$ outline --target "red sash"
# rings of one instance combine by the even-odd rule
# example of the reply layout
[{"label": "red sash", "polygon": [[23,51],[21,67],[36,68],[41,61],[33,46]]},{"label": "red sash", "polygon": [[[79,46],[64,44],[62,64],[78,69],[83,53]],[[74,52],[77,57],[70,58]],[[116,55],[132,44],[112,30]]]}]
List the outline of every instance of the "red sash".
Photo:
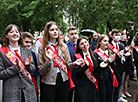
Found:
[{"label": "red sash", "polygon": [[74,84],[73,82],[70,74],[68,74],[67,65],[66,64],[56,52],[55,53],[51,47],[48,47],[46,51],[48,51],[49,56],[52,56],[52,61],[58,65],[60,69],[68,75],[70,84],[70,89],[76,86]]},{"label": "red sash", "polygon": [[[94,84],[95,84],[97,91],[98,89],[98,81],[94,76],[92,73],[93,69],[93,63],[91,67],[90,65],[89,67],[85,72],[86,77]],[[82,58],[81,54],[79,53],[74,55],[76,56],[75,57],[78,59]]]},{"label": "red sash", "polygon": [[138,52],[138,46],[136,46],[134,47],[137,52]]},{"label": "red sash", "polygon": [[[111,67],[110,65],[109,68],[113,76],[113,87],[118,87],[118,82],[114,73],[114,71]],[[99,49],[95,49],[94,52],[95,52],[105,61],[109,59],[107,55],[102,54]]]},{"label": "red sash", "polygon": [[109,49],[110,49],[116,54],[119,56],[120,56],[119,53],[120,51],[113,46],[114,45],[109,44]]},{"label": "red sash", "polygon": [[16,65],[16,58],[20,59],[19,60],[19,64],[23,67],[21,67],[20,72],[28,79],[34,83],[36,91],[36,94],[40,94],[39,93],[36,81],[34,79],[31,75],[25,68],[24,64],[20,56],[20,58],[19,58],[11,51],[9,47],[1,47],[0,50],[10,61],[13,65]]}]

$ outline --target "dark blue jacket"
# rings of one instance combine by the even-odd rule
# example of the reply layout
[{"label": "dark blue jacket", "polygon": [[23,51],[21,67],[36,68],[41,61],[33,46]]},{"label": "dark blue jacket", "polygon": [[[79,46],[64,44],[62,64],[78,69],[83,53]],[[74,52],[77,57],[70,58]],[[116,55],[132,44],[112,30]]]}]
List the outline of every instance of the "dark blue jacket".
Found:
[{"label": "dark blue jacket", "polygon": [[[72,63],[74,60],[74,54],[75,56],[74,46],[72,42],[70,40],[67,44],[70,55]],[[72,79],[74,83],[75,81],[75,73],[72,69]]]},{"label": "dark blue jacket", "polygon": [[31,53],[33,58],[34,64],[36,68],[36,69],[33,74],[34,79],[37,80],[38,72],[38,65],[36,56],[35,52],[31,51]]},{"label": "dark blue jacket", "polygon": [[72,62],[73,62],[73,55],[75,54],[74,47],[73,43],[72,43],[70,40],[67,44],[69,51]]}]

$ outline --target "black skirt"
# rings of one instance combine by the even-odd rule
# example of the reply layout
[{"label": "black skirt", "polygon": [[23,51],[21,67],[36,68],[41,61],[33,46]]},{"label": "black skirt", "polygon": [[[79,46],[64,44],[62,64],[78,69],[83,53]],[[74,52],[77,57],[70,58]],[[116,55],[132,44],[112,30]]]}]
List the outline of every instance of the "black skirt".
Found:
[{"label": "black skirt", "polygon": [[90,82],[88,85],[88,83],[84,85],[76,85],[75,90],[76,95],[75,93],[76,96],[75,97],[77,98],[78,102],[100,102],[99,99],[98,91],[97,90],[94,84]]}]

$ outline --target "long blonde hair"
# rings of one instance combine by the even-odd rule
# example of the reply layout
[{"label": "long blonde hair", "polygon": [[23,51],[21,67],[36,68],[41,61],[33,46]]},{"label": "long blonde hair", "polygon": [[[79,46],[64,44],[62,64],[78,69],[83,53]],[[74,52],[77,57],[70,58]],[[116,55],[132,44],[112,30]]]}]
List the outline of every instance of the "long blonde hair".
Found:
[{"label": "long blonde hair", "polygon": [[109,37],[108,36],[103,34],[101,35],[100,35],[98,39],[96,48],[98,49],[100,47],[100,43],[105,37]]},{"label": "long blonde hair", "polygon": [[[103,34],[99,36],[97,43],[96,49],[100,48],[100,42],[106,37],[110,38],[106,35],[104,34]],[[107,49],[109,53],[110,56],[111,54],[109,48],[109,46]]]},{"label": "long blonde hair", "polygon": [[[48,43],[50,39],[50,37],[49,37],[49,30],[52,25],[56,25],[59,28],[59,26],[54,22],[53,21],[49,22],[45,25],[45,27],[44,27],[44,35],[43,35],[43,41],[42,41],[42,57],[43,57],[43,60],[45,62],[45,61],[48,61],[48,58],[46,57],[45,48],[47,48],[48,45]],[[62,52],[62,55],[65,60],[66,63],[68,61],[68,56],[67,56],[67,53],[62,42],[60,41],[60,37],[58,36],[57,41],[59,45]],[[59,34],[58,35],[59,35]]]}]

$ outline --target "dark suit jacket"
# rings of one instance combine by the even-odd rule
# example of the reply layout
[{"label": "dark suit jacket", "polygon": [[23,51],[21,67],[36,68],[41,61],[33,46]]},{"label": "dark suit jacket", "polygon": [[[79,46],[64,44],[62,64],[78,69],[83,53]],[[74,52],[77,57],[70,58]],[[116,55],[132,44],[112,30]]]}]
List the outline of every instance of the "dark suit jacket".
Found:
[{"label": "dark suit jacket", "polygon": [[72,43],[70,40],[67,44],[69,51],[72,62],[73,62],[73,55],[75,54],[74,47],[73,43]]},{"label": "dark suit jacket", "polygon": [[35,67],[36,70],[34,71],[33,76],[35,80],[37,80],[38,72],[38,65],[37,58],[35,52],[31,51],[31,52],[33,59]]},{"label": "dark suit jacket", "polygon": [[[114,71],[116,76],[119,77],[121,76],[119,75],[122,75],[124,71],[124,68],[122,63],[121,62],[121,58],[118,58],[120,57],[116,55],[115,64]],[[119,43],[119,51],[123,50],[125,47],[123,43]],[[112,42],[111,44],[113,45]]]},{"label": "dark suit jacket", "polygon": [[[73,63],[75,51],[74,50],[74,46],[72,42],[70,40],[67,44],[70,55],[71,60]],[[76,79],[75,78],[75,73],[73,69],[72,72],[72,79],[74,83]]]}]

